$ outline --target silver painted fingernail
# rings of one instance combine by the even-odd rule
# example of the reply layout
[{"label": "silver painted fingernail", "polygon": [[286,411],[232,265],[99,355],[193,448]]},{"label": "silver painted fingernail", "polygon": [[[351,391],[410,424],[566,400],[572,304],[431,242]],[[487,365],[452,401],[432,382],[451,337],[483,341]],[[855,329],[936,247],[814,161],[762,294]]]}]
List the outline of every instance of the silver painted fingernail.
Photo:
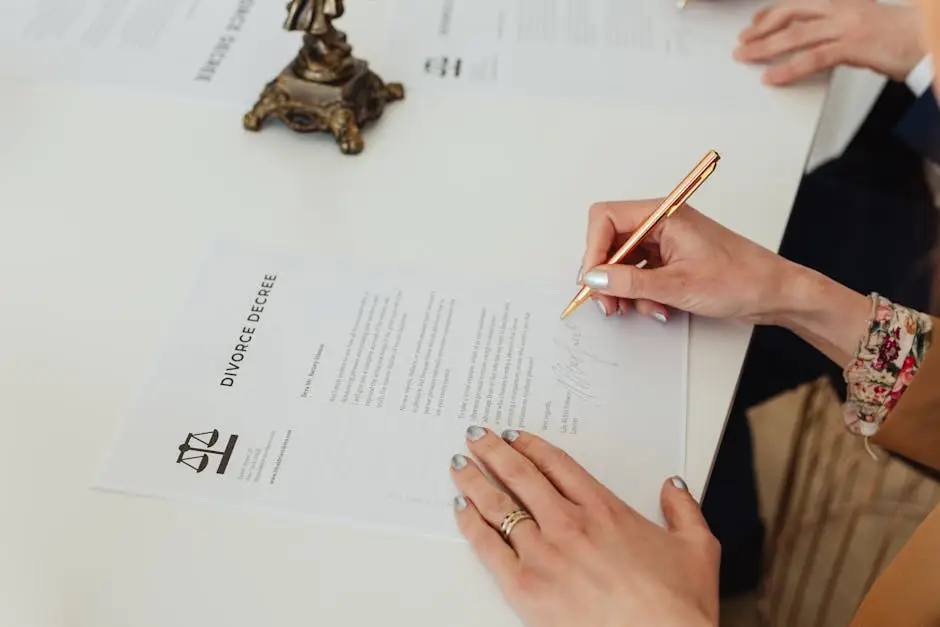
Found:
[{"label": "silver painted fingernail", "polygon": [[578,271],[577,280],[577,285],[582,285],[583,275],[583,267],[580,267]]},{"label": "silver painted fingernail", "polygon": [[688,491],[688,487],[686,483],[680,476],[675,476],[671,478],[672,484],[677,488],[684,491]]},{"label": "silver painted fingernail", "polygon": [[659,311],[655,311],[652,313],[652,317],[659,322],[663,324],[667,323],[668,319],[666,315]]},{"label": "silver painted fingernail", "polygon": [[467,466],[468,462],[466,457],[460,454],[455,454],[451,459],[451,465],[454,470],[461,470]]},{"label": "silver painted fingernail", "polygon": [[602,314],[606,317],[608,314],[606,306],[603,301],[602,301],[598,299],[594,299],[594,301],[597,305]]},{"label": "silver painted fingernail", "polygon": [[587,272],[583,277],[583,284],[591,288],[603,290],[608,288],[609,284],[609,277],[607,271],[595,268]]},{"label": "silver painted fingernail", "polygon": [[638,269],[643,269],[648,265],[648,261],[647,259],[643,259],[634,266]]},{"label": "silver painted fingernail", "polygon": [[469,426],[466,432],[466,437],[472,441],[476,441],[482,439],[486,434],[486,430],[481,427],[473,425],[475,426]]},{"label": "silver painted fingernail", "polygon": [[507,442],[514,442],[520,437],[520,433],[516,430],[508,429],[510,430],[505,430],[502,434],[502,438]]},{"label": "silver painted fingernail", "polygon": [[453,505],[455,512],[460,512],[467,508],[468,504],[466,499],[462,496],[458,496],[454,498]]}]

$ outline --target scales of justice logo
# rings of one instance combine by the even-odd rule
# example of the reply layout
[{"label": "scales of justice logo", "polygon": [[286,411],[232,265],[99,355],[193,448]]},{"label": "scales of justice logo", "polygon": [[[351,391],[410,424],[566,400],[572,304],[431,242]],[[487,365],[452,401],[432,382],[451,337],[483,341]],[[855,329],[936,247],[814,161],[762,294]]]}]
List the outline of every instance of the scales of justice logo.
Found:
[{"label": "scales of justice logo", "polygon": [[197,473],[201,473],[207,469],[211,461],[217,461],[216,474],[224,474],[228,465],[239,435],[234,434],[230,435],[223,449],[215,448],[221,436],[217,428],[211,431],[196,433],[189,433],[179,448],[179,455],[176,462],[184,464],[192,469]]},{"label": "scales of justice logo", "polygon": [[462,72],[463,62],[462,58],[451,58],[443,55],[436,57],[431,57],[427,58],[424,65],[424,69],[427,74],[443,78],[450,76],[454,78],[459,78]]}]

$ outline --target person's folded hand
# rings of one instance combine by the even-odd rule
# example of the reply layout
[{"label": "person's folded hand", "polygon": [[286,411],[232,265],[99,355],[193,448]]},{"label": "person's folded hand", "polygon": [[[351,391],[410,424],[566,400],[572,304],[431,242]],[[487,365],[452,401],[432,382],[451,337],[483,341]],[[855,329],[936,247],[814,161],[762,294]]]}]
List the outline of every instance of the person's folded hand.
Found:
[{"label": "person's folded hand", "polygon": [[784,0],[759,11],[754,17],[752,24],[741,33],[735,55],[738,60],[750,63],[773,62],[773,66],[764,73],[764,82],[773,85],[785,85],[840,65],[845,65],[870,69],[897,81],[903,81],[925,54],[921,40],[917,8],[904,5],[885,5],[866,0]]}]

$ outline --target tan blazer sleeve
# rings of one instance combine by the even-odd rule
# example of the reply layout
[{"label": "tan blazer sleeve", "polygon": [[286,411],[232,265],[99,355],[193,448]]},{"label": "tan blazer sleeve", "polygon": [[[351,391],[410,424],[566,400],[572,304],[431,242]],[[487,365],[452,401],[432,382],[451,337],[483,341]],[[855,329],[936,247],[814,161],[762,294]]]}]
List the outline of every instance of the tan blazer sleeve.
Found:
[{"label": "tan blazer sleeve", "polygon": [[932,468],[940,470],[940,320],[934,319],[932,342],[926,353],[920,368],[894,409],[888,416],[872,440],[875,444]]},{"label": "tan blazer sleeve", "polygon": [[937,586],[940,581],[940,507],[924,521],[876,581],[860,605],[849,627],[937,627],[940,623],[940,596],[937,592]]},{"label": "tan blazer sleeve", "polygon": [[[940,594],[936,591],[940,577],[940,508],[937,508],[921,525],[876,581],[860,605],[849,627],[935,627],[940,624]],[[934,319],[932,344],[911,384],[872,440],[880,446],[935,469],[940,469],[940,321]]]}]

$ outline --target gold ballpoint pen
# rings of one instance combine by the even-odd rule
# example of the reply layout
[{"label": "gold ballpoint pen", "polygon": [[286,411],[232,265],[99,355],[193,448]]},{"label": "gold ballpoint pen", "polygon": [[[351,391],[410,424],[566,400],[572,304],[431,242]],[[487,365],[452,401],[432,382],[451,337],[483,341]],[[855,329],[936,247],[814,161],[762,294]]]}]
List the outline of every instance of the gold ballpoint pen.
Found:
[{"label": "gold ballpoint pen", "polygon": [[[674,214],[691,196],[714,171],[720,158],[717,152],[711,149],[689,174],[627,240],[608,261],[607,265],[619,264],[636,249],[646,236],[663,220]],[[588,299],[593,291],[590,287],[584,286],[561,314],[563,320]]]}]

